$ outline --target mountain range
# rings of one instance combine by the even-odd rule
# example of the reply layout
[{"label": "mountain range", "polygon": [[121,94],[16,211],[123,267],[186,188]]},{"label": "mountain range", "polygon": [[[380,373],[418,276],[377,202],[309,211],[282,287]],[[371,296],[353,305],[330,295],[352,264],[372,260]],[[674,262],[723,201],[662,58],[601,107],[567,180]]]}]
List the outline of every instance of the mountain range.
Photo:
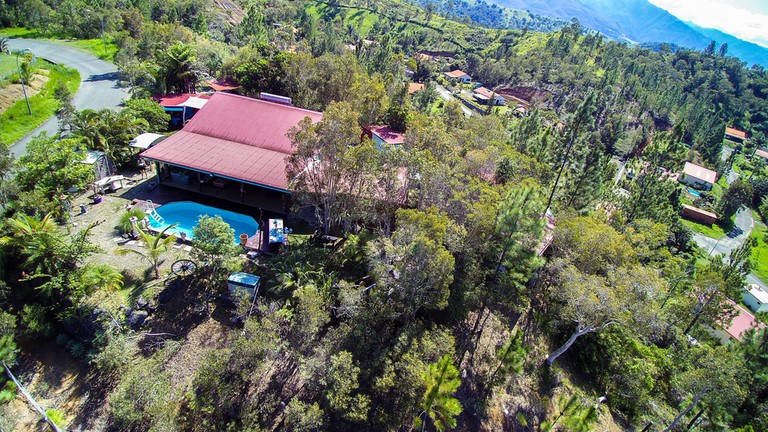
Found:
[{"label": "mountain range", "polygon": [[713,39],[719,44],[728,43],[728,54],[738,57],[749,65],[756,64],[768,67],[768,49],[713,29],[702,28],[692,23],[684,22],[668,12],[652,4],[646,0],[487,0],[492,3],[508,8],[526,10],[530,12],[564,20],[578,19],[581,25],[600,32],[613,39],[636,43],[666,42],[693,49],[704,49]]}]

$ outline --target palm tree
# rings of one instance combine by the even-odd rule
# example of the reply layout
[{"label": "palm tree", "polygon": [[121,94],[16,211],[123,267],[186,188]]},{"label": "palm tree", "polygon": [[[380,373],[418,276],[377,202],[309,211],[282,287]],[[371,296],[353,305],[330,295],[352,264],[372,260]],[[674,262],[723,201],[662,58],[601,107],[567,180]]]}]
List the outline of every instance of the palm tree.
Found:
[{"label": "palm tree", "polygon": [[171,245],[175,243],[176,237],[172,235],[164,237],[167,230],[176,225],[169,225],[157,234],[152,235],[137,227],[139,235],[139,239],[144,245],[144,250],[139,250],[121,247],[116,250],[116,253],[123,255],[134,253],[142,257],[149,262],[154,271],[156,279],[160,277],[159,270],[159,262],[162,255],[170,249]]},{"label": "palm tree", "polygon": [[[20,213],[13,218],[6,220],[12,234],[0,238],[0,245],[10,245],[22,254],[27,256],[26,265],[40,267],[42,263],[51,260],[55,263],[57,252],[63,244],[63,239],[53,218],[50,213],[41,218]],[[46,273],[52,272],[51,268],[38,269]]]},{"label": "palm tree", "polygon": [[136,118],[127,111],[118,112],[108,109],[97,111],[87,109],[77,113],[71,123],[74,135],[80,137],[89,149],[100,150],[104,152],[110,160],[121,167],[130,160],[130,148],[128,144],[137,134],[148,131],[148,125],[146,120]]},{"label": "palm tree", "polygon": [[462,407],[458,400],[452,396],[461,384],[457,368],[452,364],[451,355],[446,355],[435,363],[429,365],[424,377],[426,389],[421,406],[422,411],[414,420],[414,428],[424,431],[426,426],[425,415],[430,418],[436,430],[441,431],[456,426],[456,416],[461,413]]},{"label": "palm tree", "polygon": [[100,289],[113,290],[117,290],[123,287],[123,275],[110,265],[106,264],[97,264],[87,268],[83,274],[82,279],[83,286],[89,291],[91,291],[89,288],[96,290]]},{"label": "palm tree", "polygon": [[161,73],[164,78],[166,88],[166,92],[176,92],[192,93],[198,78],[198,73],[195,54],[191,45],[180,43],[176,43],[167,50],[161,64],[162,69]]}]

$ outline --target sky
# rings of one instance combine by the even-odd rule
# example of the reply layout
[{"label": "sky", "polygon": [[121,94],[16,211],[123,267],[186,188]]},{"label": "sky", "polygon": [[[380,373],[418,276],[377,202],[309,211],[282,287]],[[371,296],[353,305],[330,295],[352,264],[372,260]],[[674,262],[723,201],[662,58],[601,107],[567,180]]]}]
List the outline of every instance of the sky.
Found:
[{"label": "sky", "polygon": [[716,29],[746,41],[752,42],[761,46],[768,48],[768,0],[649,0],[649,2],[667,11],[681,20],[692,22],[702,27]]}]

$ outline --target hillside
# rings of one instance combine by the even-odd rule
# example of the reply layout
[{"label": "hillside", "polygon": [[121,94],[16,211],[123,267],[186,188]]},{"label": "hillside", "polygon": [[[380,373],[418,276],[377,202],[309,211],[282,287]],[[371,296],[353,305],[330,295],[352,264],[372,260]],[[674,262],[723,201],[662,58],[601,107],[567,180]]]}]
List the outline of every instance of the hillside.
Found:
[{"label": "hillside", "polygon": [[692,26],[680,20],[666,11],[645,0],[561,0],[554,2],[542,0],[495,0],[494,3],[508,8],[529,10],[530,12],[564,20],[577,18],[583,26],[596,30],[614,39],[640,43],[647,42],[670,42],[682,46],[697,49],[703,49],[713,39],[737,48],[728,50],[749,64],[756,63],[765,65],[768,57],[768,49],[742,41],[734,37],[715,30]]}]

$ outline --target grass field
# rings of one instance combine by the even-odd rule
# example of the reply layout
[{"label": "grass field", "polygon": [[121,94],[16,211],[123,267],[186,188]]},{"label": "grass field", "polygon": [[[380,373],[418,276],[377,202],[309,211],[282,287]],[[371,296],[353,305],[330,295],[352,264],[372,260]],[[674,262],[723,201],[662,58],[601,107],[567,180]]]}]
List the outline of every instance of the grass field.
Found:
[{"label": "grass field", "polygon": [[47,40],[63,44],[88,53],[106,61],[113,61],[117,51],[117,47],[112,37],[107,33],[107,44],[105,52],[103,39],[99,38],[95,39],[69,40],[64,40],[53,35],[46,35],[34,30],[18,28],[8,28],[0,29],[0,37],[17,38],[21,37],[25,38]]},{"label": "grass field", "polygon": [[6,79],[11,75],[17,72],[15,60],[15,56],[10,55],[0,54],[0,83]]},{"label": "grass field", "polygon": [[693,231],[701,234],[711,238],[718,239],[726,235],[726,233],[720,225],[718,224],[707,225],[681,218],[682,223],[687,227]]},{"label": "grass field", "polygon": [[768,282],[768,244],[765,240],[765,236],[768,231],[765,225],[761,223],[757,223],[750,236],[757,239],[757,246],[752,250],[751,259],[753,267],[753,272],[763,281]]},{"label": "grass field", "polygon": [[13,143],[33,130],[54,114],[58,104],[53,95],[60,82],[64,82],[73,94],[77,91],[80,83],[80,76],[78,71],[49,63],[43,60],[39,60],[36,67],[50,70],[49,80],[43,88],[41,92],[29,99],[33,114],[29,116],[25,100],[19,100],[0,116],[0,142],[9,144]]}]

